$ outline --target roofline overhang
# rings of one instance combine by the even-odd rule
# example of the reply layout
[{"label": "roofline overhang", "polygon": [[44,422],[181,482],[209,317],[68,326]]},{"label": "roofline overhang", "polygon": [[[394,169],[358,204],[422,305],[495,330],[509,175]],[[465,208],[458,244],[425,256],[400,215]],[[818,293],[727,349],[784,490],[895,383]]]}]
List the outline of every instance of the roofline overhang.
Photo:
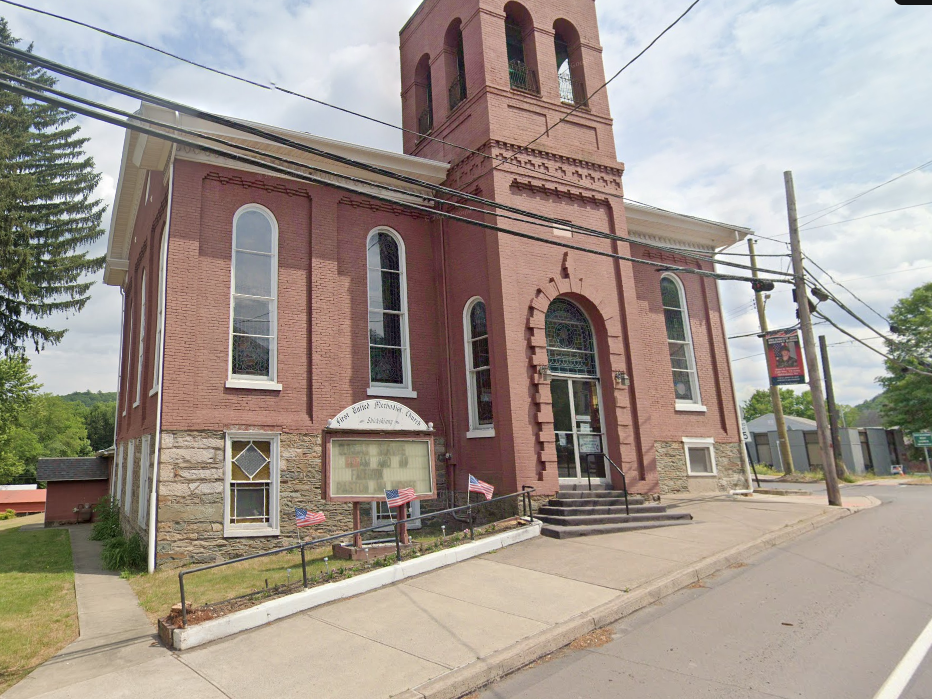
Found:
[{"label": "roofline overhang", "polygon": [[686,249],[699,250],[711,253],[740,241],[753,234],[752,230],[746,227],[714,221],[626,202],[625,209],[629,237],[643,242],[663,244]]}]

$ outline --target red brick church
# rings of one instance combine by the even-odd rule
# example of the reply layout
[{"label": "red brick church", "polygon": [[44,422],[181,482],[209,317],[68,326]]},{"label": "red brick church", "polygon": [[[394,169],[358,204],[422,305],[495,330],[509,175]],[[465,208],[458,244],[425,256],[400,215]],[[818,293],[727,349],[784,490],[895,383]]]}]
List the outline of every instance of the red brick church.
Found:
[{"label": "red brick church", "polygon": [[[712,270],[711,262],[697,259],[746,236],[749,230],[625,203],[606,90],[584,100],[604,79],[594,0],[424,0],[400,32],[404,155],[269,127],[259,127],[288,139],[422,181],[409,186],[242,132],[145,104],[140,114],[331,170],[405,188],[392,204],[373,198],[364,184],[352,192],[277,175],[197,148],[179,146],[131,131],[126,136],[109,240],[105,281],[124,292],[117,438],[112,483],[127,524],[149,539],[154,565],[213,560],[292,543],[296,534],[293,507],[323,509],[331,532],[351,529],[349,506],[321,501],[321,436],[331,419],[352,404],[379,396],[402,404],[433,425],[440,500],[462,491],[469,472],[507,493],[529,484],[545,495],[586,481],[587,454],[606,454],[593,460],[593,480],[620,485],[612,461],[624,471],[630,491],[651,495],[746,488],[737,412],[716,280],[666,267]],[[451,199],[445,210],[533,236],[646,261],[645,265],[521,238],[410,208],[441,185],[564,222],[546,227],[462,209]],[[626,239],[583,236],[579,228],[597,229]]]}]

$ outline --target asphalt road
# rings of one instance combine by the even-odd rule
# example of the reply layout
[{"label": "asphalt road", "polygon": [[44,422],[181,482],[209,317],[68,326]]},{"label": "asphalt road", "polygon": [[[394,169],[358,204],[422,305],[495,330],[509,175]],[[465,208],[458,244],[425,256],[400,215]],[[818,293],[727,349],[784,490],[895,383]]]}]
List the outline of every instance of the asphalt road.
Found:
[{"label": "asphalt road", "polygon": [[[867,493],[881,499],[884,505],[857,514],[753,558],[747,566],[733,568],[624,619],[612,628],[614,639],[600,647],[563,651],[485,689],[483,699],[529,699],[611,697],[665,699],[800,697],[819,699],[872,698],[932,618],[932,487],[856,485],[849,492]],[[901,697],[932,699],[932,652],[925,659]]]}]

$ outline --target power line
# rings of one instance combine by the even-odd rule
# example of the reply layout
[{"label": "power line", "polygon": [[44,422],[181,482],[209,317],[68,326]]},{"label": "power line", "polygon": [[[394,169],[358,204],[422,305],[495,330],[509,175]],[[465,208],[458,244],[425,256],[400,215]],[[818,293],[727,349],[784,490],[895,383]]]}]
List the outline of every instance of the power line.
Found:
[{"label": "power line", "polygon": [[810,262],[821,271],[834,283],[846,291],[850,295],[871,311],[876,315],[889,324],[889,319],[871,306],[866,302],[845,286],[839,281],[834,278],[827,270],[806,254],[803,254],[803,257]]},{"label": "power line", "polygon": [[[308,153],[406,183],[465,199],[547,223],[547,227],[568,225],[566,221],[552,218],[405,175],[322,150],[266,130],[135,89],[9,46],[0,45],[0,53],[38,65],[68,77],[214,123]],[[572,224],[571,229],[582,234],[636,244],[705,261],[742,269],[752,269],[748,266],[734,262],[718,261],[710,256],[628,238]],[[110,107],[59,91],[49,90],[70,99],[131,118],[134,116]],[[441,203],[485,214],[487,211],[456,202],[440,199]],[[260,156],[281,160],[300,167],[316,169],[306,164],[288,160],[260,151]],[[500,217],[533,225],[543,225],[534,221],[519,219],[498,213]],[[387,188],[386,185],[365,181],[366,185]],[[35,89],[46,90],[45,86],[33,83]],[[781,271],[765,269],[768,273],[780,275]],[[173,124],[160,124],[168,128],[177,129]],[[199,138],[211,138],[195,131]],[[232,147],[243,149],[239,144],[230,143]],[[337,174],[316,168],[322,172],[332,175]],[[19,82],[29,82],[10,75]],[[350,179],[347,175],[336,175]]]},{"label": "power line", "polygon": [[[932,265],[926,265],[928,266],[913,267],[905,269],[892,271],[879,274],[845,279],[840,281],[849,282],[859,280],[869,279],[896,274],[910,273],[910,272],[928,269],[932,269]],[[841,285],[839,281],[835,283]]]},{"label": "power line", "polygon": [[822,318],[838,330],[860,344],[889,361],[905,368],[913,372],[932,377],[932,372],[927,372],[916,368],[890,356],[887,354],[869,345],[862,339],[855,336],[830,319],[819,311],[815,311],[815,314]]},{"label": "power line", "polygon": [[[205,145],[201,142],[188,140],[164,131],[153,129],[131,121],[118,119],[109,115],[4,81],[0,80],[0,86],[16,94],[43,102],[107,123],[148,135],[172,143],[189,147],[273,172],[290,178],[365,196],[372,199],[460,222],[469,225],[562,248],[630,262],[649,265],[661,271],[675,271],[716,278],[752,282],[752,278],[729,275],[673,265],[662,265],[646,260],[584,247],[532,235],[471,219],[444,211],[392,198],[271,164],[265,161]],[[171,124],[164,124],[164,128],[175,129]],[[243,148],[237,144],[229,143],[230,147]],[[381,186],[376,183],[367,183],[373,186]],[[1,52],[8,47],[0,47]],[[310,168],[302,163],[301,167]]]},{"label": "power line", "polygon": [[[641,57],[669,31],[685,17],[701,0],[694,0],[686,9],[682,14],[681,14],[636,55],[631,59],[609,79],[595,90],[555,123],[521,149],[525,150],[542,138],[548,135],[555,127],[559,125],[585,105],[588,105],[591,98],[607,87],[613,81],[623,72]],[[493,169],[498,168],[497,164]]]},{"label": "power line", "polygon": [[690,219],[706,223],[719,223],[703,218],[675,212],[586,185],[551,173],[543,173],[533,168],[500,156],[485,153],[398,125],[304,94],[271,83],[271,87],[243,77],[208,66],[112,31],[71,18],[42,10],[8,0],[0,0],[8,4],[90,29],[116,39],[143,47],[193,66],[267,90],[275,90],[296,97],[375,123],[461,150],[471,154],[532,172],[539,178],[570,184],[579,189],[598,193],[607,197],[616,198],[645,206],[658,211],[675,214]]},{"label": "power line", "polygon": [[827,207],[803,216],[800,218],[808,218],[822,212],[827,212],[822,215],[812,219],[803,225],[807,225],[842,208],[856,200],[876,190],[911,174],[932,164],[932,159],[922,164],[896,176],[853,197],[841,203]]},{"label": "power line", "polygon": [[855,218],[814,226],[805,225],[800,227],[800,230],[813,230],[836,225],[853,222],[869,218],[916,208],[932,205],[932,201],[923,203],[879,212]]}]

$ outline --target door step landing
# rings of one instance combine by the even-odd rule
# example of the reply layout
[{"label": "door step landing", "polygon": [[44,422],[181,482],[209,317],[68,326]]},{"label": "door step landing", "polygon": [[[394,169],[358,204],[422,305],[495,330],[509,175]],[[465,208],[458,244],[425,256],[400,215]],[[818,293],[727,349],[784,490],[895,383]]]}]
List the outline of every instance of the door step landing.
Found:
[{"label": "door step landing", "polygon": [[642,497],[628,495],[629,513],[625,510],[624,491],[601,490],[585,491],[574,490],[568,491],[561,490],[547,505],[540,508],[538,517],[543,523],[541,535],[559,539],[673,526],[690,523],[693,515],[683,512],[668,512],[666,505],[654,504],[646,505]]}]

